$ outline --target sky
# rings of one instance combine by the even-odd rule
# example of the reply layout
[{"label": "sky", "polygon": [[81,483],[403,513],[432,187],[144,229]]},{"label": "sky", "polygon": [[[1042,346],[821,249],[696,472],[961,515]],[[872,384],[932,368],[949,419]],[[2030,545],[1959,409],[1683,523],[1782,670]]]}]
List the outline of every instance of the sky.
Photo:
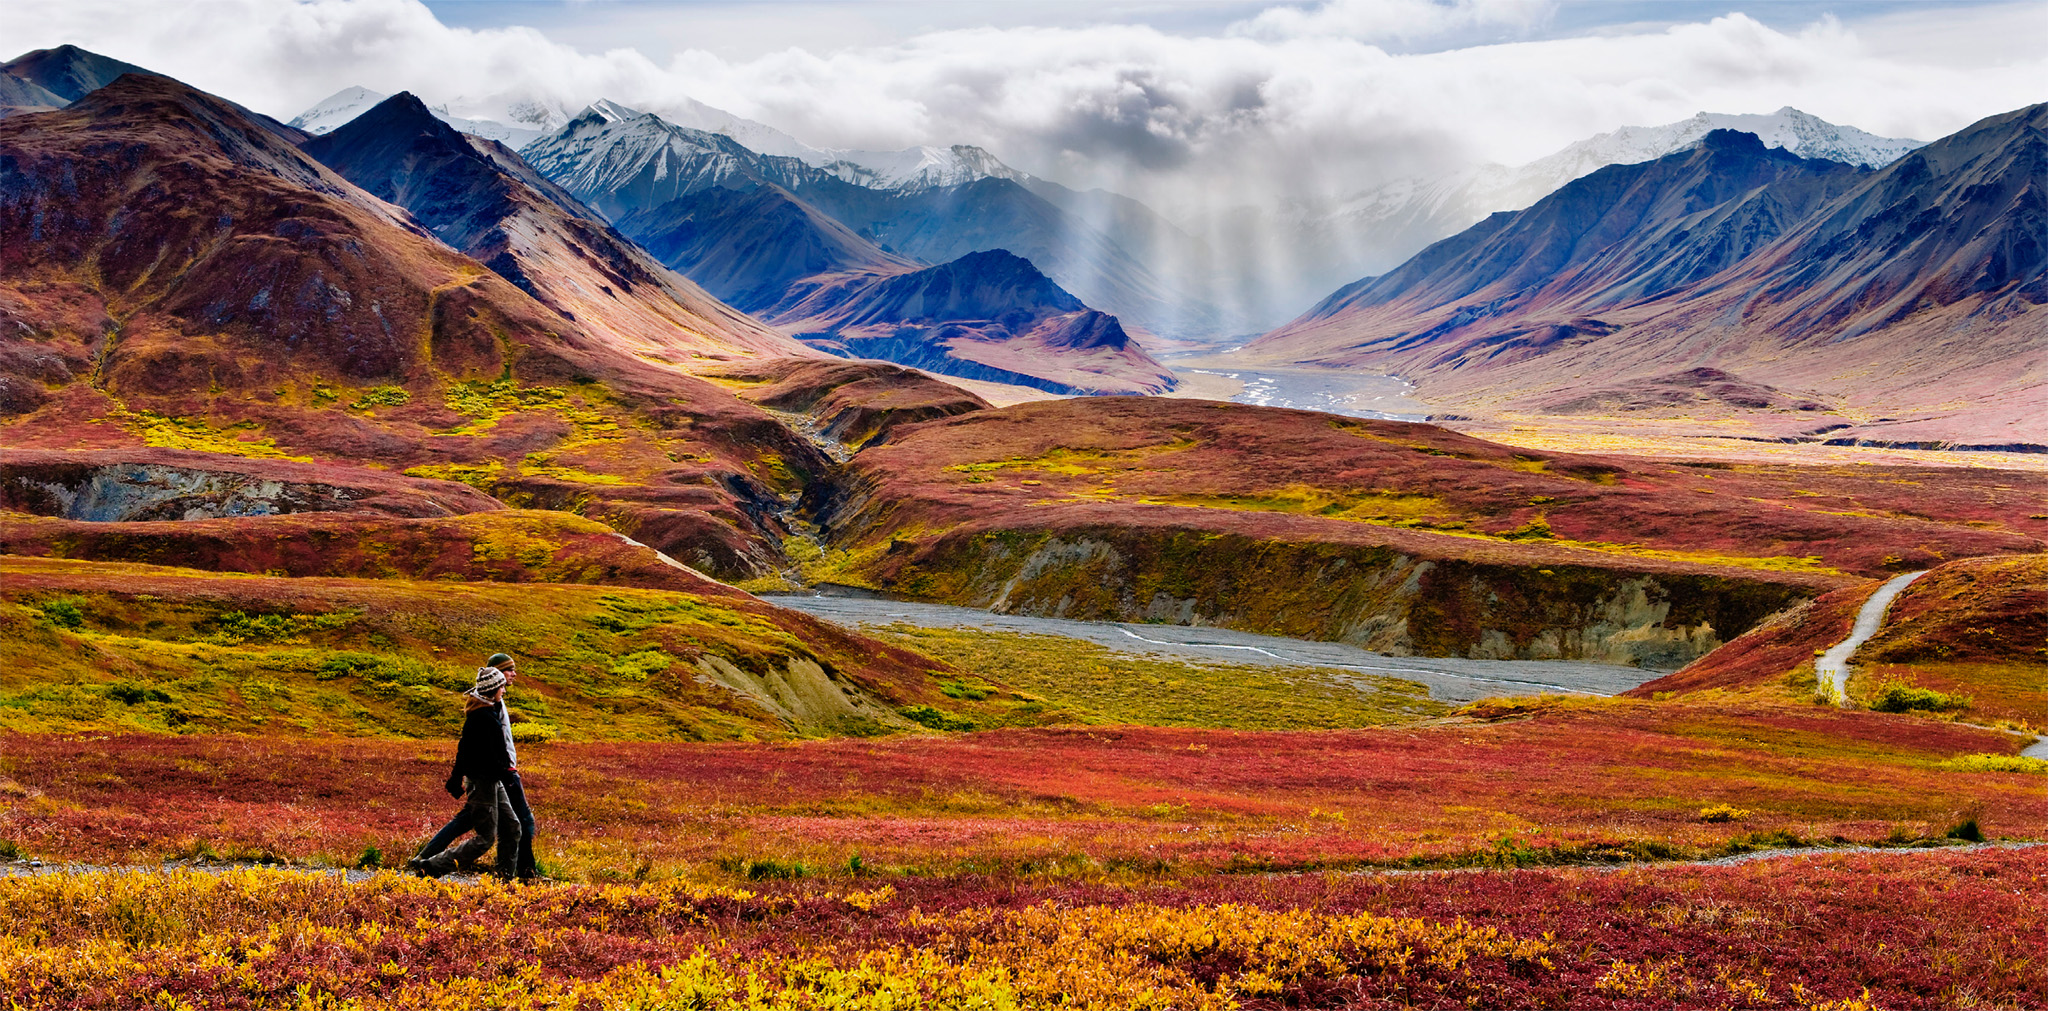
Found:
[{"label": "sky", "polygon": [[1882,135],[1931,139],[1993,114],[2048,99],[2048,4],[1831,0],[1335,0],[1311,3],[1137,0],[837,0],[524,0],[6,0],[0,3],[0,38],[19,51],[69,42],[157,70],[284,119],[346,85],[415,93],[458,114],[502,118],[510,108],[542,106],[570,113],[600,96],[653,111],[689,98],[778,127],[815,146],[889,150],[920,144],[976,143],[1016,167],[1081,188],[1101,185],[1180,213],[1354,193],[1386,181],[1489,161],[1518,165],[1599,131],[1677,121],[1699,111],[1768,112],[1787,105]]}]

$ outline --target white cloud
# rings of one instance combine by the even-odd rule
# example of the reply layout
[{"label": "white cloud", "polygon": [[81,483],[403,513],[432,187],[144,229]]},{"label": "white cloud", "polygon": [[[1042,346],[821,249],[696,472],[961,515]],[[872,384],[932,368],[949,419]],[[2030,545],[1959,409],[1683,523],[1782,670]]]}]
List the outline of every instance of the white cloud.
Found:
[{"label": "white cloud", "polygon": [[[26,48],[71,42],[168,73],[283,118],[346,85],[415,92],[462,115],[499,115],[510,101],[532,98],[570,111],[600,96],[655,110],[686,96],[780,127],[817,146],[889,148],[921,143],[980,143],[1019,167],[1079,185],[1103,185],[1185,211],[1305,193],[1353,191],[1387,178],[1475,160],[1527,161],[1584,136],[1623,125],[1669,122],[1699,111],[1766,112],[1787,104],[1883,134],[1932,138],[1989,114],[2048,98],[2048,50],[2012,41],[2042,38],[2048,5],[1954,6],[1845,25],[1828,19],[1787,31],[1739,14],[1666,28],[1553,39],[1526,38],[1552,10],[1539,0],[1358,0],[1274,6],[1223,30],[1178,35],[1140,24],[952,29],[832,49],[781,48],[739,58],[686,47],[660,63],[636,51],[629,31],[609,50],[570,47],[529,28],[451,29],[415,0],[199,0],[182,3],[130,3],[113,0],[16,0],[0,5],[0,36]],[[1527,40],[1426,52],[1388,52],[1391,46],[1479,30]],[[774,32],[776,5],[763,5],[763,31]]]},{"label": "white cloud", "polygon": [[1231,32],[1269,40],[1338,36],[1362,41],[1411,43],[1476,29],[1501,28],[1526,31],[1544,23],[1557,6],[1555,0],[1335,0],[1315,7],[1279,6],[1267,9],[1252,18],[1232,26]]}]

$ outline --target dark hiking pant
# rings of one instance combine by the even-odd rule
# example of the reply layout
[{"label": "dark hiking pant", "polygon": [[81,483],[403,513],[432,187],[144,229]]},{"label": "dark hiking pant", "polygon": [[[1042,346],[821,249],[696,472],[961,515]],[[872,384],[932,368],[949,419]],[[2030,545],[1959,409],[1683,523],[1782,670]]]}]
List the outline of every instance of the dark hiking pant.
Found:
[{"label": "dark hiking pant", "polygon": [[418,857],[433,876],[443,875],[461,866],[471,865],[501,839],[513,842],[513,846],[499,846],[498,863],[506,869],[500,873],[509,876],[518,859],[513,854],[520,831],[518,816],[502,783],[470,781],[464,807],[423,847]]},{"label": "dark hiking pant", "polygon": [[[536,825],[523,791],[523,785],[518,772],[507,772],[500,783],[509,799],[518,824],[516,874],[523,880],[538,876],[533,850],[533,842],[536,832]],[[498,874],[510,877],[515,862],[504,859],[505,849],[501,844]],[[507,832],[510,826],[502,826],[500,838],[508,841],[512,838]]]}]

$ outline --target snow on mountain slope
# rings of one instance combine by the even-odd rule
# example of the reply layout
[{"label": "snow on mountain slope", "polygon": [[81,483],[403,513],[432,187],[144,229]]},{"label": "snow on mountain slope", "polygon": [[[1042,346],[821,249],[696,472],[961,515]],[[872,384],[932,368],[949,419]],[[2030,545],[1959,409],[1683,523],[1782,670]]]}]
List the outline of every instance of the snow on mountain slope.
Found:
[{"label": "snow on mountain slope", "polygon": [[[894,151],[816,148],[770,126],[688,99],[652,111],[669,124],[725,136],[757,154],[793,158],[856,185],[872,189],[912,192],[926,189],[958,185],[992,177],[1024,182],[1033,178],[1004,164],[986,150],[972,145],[920,146]],[[643,113],[605,99],[590,106],[618,119],[630,119]]]},{"label": "snow on mountain slope", "polygon": [[316,103],[292,119],[288,124],[315,136],[324,135],[351,121],[370,108],[390,97],[359,86],[352,86],[340,90]]},{"label": "snow on mountain slope", "polygon": [[[316,103],[290,121],[289,125],[315,136],[324,135],[346,124],[390,97],[359,86],[352,86],[341,90]],[[516,149],[540,136],[548,119],[545,109],[537,105],[533,107],[541,112],[539,123],[531,125],[512,125],[490,119],[471,119],[453,116],[446,105],[430,107],[432,114],[460,132],[496,141]]]},{"label": "snow on mountain slope", "polygon": [[846,150],[829,152],[832,160],[810,163],[848,182],[869,188],[905,192],[960,185],[986,178],[1001,178],[1023,183],[1034,178],[1004,164],[984,149],[970,145],[954,145],[948,148],[921,146],[893,152]]},{"label": "snow on mountain slope", "polygon": [[527,145],[519,154],[533,167],[614,221],[636,210],[651,209],[706,188],[717,187],[738,190],[789,182],[786,169],[806,170],[797,160],[760,156],[730,136],[674,124],[658,116],[601,100],[577,115],[558,130]]},{"label": "snow on mountain slope", "polygon": [[[796,158],[814,166],[832,161],[832,153],[808,145],[773,127],[686,98],[653,111],[665,121],[686,128],[723,135],[760,154]],[[624,113],[623,118],[631,118],[641,113],[601,98],[592,108],[603,106]]]}]

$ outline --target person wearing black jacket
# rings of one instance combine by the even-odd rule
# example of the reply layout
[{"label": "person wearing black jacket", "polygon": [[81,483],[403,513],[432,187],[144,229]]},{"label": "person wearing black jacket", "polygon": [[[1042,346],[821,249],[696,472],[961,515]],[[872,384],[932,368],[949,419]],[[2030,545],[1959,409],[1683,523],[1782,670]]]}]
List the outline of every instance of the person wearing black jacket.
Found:
[{"label": "person wearing black jacket", "polygon": [[486,666],[478,670],[474,687],[465,694],[466,714],[455,760],[445,787],[451,796],[462,797],[466,780],[469,800],[464,807],[408,864],[416,871],[438,877],[454,860],[443,852],[454,839],[474,829],[478,838],[463,846],[480,854],[494,835],[499,850],[495,868],[500,877],[530,881],[538,877],[531,846],[536,828],[518,775],[516,746],[513,741],[503,695],[516,672],[516,661],[504,654],[494,654]]}]

